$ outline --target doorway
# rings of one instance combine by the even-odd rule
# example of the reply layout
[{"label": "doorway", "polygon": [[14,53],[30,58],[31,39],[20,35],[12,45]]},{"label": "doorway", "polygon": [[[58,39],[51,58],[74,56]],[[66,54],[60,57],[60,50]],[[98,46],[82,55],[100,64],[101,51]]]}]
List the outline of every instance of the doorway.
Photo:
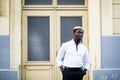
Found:
[{"label": "doorway", "polygon": [[[58,0],[58,2],[57,4],[57,0],[54,0],[50,2],[47,4],[47,0],[40,2],[42,0],[34,0],[39,2],[32,2],[33,0],[23,0],[22,20],[22,80],[61,80],[61,73],[57,67],[56,66],[56,58],[58,50],[62,43],[72,39],[73,38],[73,34],[72,29],[74,26],[81,26],[85,29],[83,42],[87,45],[88,45],[88,41],[87,14],[87,7],[86,9],[87,4],[86,0],[82,0],[82,2],[76,3],[77,2],[73,3],[66,4],[71,0],[64,0],[68,2],[64,2],[63,4],[62,0]],[[30,1],[32,1],[31,2],[27,2]],[[70,5],[73,4],[75,5]],[[42,2],[42,6],[41,4]]]}]

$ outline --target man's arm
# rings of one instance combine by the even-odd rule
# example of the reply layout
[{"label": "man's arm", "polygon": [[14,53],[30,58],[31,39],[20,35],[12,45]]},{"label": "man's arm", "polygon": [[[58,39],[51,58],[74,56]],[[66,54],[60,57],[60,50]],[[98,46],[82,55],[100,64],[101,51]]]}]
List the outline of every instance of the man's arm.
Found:
[{"label": "man's arm", "polygon": [[87,48],[86,50],[83,57],[84,65],[84,72],[86,75],[87,70],[88,71],[90,63],[88,52]]},{"label": "man's arm", "polygon": [[62,46],[60,48],[56,59],[57,63],[57,67],[59,67],[62,71],[63,67],[63,59],[65,55],[65,45],[63,43]]}]

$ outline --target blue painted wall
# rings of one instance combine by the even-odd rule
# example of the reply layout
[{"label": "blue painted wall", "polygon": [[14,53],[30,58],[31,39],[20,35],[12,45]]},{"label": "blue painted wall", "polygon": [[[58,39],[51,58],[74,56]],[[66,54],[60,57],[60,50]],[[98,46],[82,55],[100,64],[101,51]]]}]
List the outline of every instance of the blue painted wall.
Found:
[{"label": "blue painted wall", "polygon": [[94,70],[93,72],[93,76],[94,74],[93,80],[120,80],[120,69],[113,69],[115,70],[111,69],[105,69],[107,70],[102,69],[100,70]]},{"label": "blue painted wall", "polygon": [[93,70],[93,80],[120,80],[120,36],[102,36],[101,39],[101,69],[97,70]]},{"label": "blue painted wall", "polygon": [[1,70],[0,71],[0,80],[18,80],[18,76],[17,72],[19,71],[15,70],[7,69],[9,70],[5,69],[6,70],[3,69]]},{"label": "blue painted wall", "polygon": [[10,67],[10,37],[8,36],[0,36],[0,69],[9,69]]},{"label": "blue painted wall", "polygon": [[102,36],[101,39],[101,68],[120,68],[120,36]]},{"label": "blue painted wall", "polygon": [[18,80],[18,70],[14,70],[10,69],[10,37],[8,36],[0,36],[0,80]]}]

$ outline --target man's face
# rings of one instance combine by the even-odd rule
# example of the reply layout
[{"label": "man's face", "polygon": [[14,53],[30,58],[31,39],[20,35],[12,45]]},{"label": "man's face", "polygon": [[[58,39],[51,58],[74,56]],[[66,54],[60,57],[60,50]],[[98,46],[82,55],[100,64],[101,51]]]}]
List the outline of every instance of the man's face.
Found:
[{"label": "man's face", "polygon": [[77,40],[81,40],[83,37],[84,32],[83,29],[79,28],[81,29],[77,29],[74,33],[74,38]]}]

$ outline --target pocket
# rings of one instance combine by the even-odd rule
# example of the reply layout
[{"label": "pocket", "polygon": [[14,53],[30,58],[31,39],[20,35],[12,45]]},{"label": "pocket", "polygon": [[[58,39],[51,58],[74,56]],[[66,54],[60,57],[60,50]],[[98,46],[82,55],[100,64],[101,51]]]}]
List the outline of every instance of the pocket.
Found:
[{"label": "pocket", "polygon": [[84,70],[82,68],[82,76],[86,75],[85,74]]},{"label": "pocket", "polygon": [[63,73],[65,69],[64,68],[60,71]]}]

